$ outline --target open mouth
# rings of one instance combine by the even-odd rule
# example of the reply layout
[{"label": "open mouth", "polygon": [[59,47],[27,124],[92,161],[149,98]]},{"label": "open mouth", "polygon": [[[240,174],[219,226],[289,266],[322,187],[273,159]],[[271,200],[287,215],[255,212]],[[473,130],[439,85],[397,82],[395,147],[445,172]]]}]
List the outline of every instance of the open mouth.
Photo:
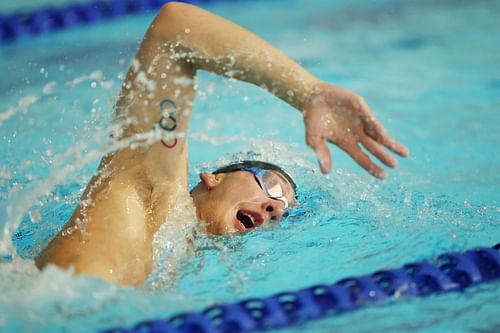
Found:
[{"label": "open mouth", "polygon": [[259,226],[263,223],[263,219],[262,218],[259,214],[251,212],[240,210],[237,213],[236,217],[239,222],[243,225],[245,229],[251,229],[255,228]]}]

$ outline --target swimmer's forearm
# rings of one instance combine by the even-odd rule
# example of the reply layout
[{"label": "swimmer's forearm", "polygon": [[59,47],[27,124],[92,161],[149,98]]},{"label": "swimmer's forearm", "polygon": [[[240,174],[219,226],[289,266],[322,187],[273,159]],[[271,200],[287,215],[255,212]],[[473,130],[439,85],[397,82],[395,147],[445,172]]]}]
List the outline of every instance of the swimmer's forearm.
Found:
[{"label": "swimmer's forearm", "polygon": [[305,109],[311,92],[314,86],[318,84],[319,80],[281,52],[259,37],[239,26],[225,19],[193,6],[180,3],[169,3],[162,9],[151,28],[151,33],[160,34],[165,40],[172,41],[183,52],[177,52],[177,56],[181,56],[196,69],[201,69],[252,83],[265,89],[300,110]]}]

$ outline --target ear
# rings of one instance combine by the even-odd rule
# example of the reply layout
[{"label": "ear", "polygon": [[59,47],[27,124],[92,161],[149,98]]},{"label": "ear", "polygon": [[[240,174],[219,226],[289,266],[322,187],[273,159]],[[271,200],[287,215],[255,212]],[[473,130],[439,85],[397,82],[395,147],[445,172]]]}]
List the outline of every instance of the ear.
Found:
[{"label": "ear", "polygon": [[214,174],[205,172],[200,174],[200,179],[204,185],[208,190],[210,190],[216,187],[222,181],[223,175],[221,174]]}]

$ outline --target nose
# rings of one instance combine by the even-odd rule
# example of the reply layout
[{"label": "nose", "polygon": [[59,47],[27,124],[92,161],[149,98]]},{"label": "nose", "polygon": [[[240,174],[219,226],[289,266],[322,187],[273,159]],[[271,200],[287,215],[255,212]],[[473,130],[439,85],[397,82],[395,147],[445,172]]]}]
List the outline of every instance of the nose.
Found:
[{"label": "nose", "polygon": [[268,200],[262,204],[262,208],[266,213],[268,215],[269,219],[274,221],[279,219],[283,216],[285,212],[284,207],[284,203],[278,200],[272,199]]}]

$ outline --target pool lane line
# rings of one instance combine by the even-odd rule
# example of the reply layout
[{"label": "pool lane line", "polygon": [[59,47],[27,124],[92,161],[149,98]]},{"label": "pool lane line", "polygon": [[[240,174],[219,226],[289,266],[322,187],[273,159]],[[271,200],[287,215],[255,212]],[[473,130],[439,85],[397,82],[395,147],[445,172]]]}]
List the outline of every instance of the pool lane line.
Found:
[{"label": "pool lane line", "polygon": [[[93,24],[137,13],[154,13],[166,3],[173,1],[171,0],[94,0],[87,2],[81,2],[74,4],[59,7],[49,6],[28,11],[17,11],[7,14],[4,13],[0,14],[0,46],[8,44],[23,37],[46,34],[51,32],[68,29],[80,26]],[[180,0],[183,2],[201,5],[221,1],[232,2],[229,0]]]},{"label": "pool lane line", "polygon": [[217,304],[198,312],[188,312],[179,314],[167,319],[150,320],[141,322],[130,328],[114,328],[102,331],[100,333],[161,333],[216,333],[255,332],[288,327],[339,313],[355,310],[365,305],[402,296],[424,297],[432,294],[464,290],[468,287],[500,278],[500,242],[491,248],[483,247],[474,248],[463,252],[453,252],[440,255],[433,262],[423,261],[406,264],[397,269],[380,270],[374,273],[362,276],[345,278],[330,285],[316,285],[296,291],[287,291],[263,298],[252,298],[228,304]]}]

